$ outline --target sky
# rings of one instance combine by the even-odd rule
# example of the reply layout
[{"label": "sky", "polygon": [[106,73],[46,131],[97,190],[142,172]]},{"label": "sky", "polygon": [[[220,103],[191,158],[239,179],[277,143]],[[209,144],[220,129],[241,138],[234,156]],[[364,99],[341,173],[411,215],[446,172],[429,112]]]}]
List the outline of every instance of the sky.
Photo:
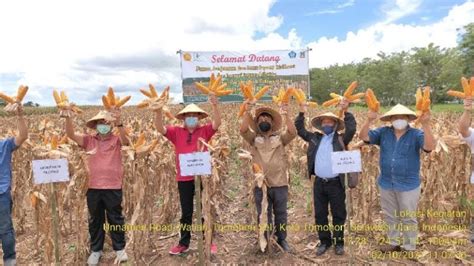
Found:
[{"label": "sky", "polygon": [[389,53],[425,46],[432,42],[442,47],[455,47],[459,38],[459,30],[465,25],[474,21],[474,0],[238,0],[163,1],[141,0],[90,0],[72,1],[50,0],[0,1],[0,91],[13,95],[20,84],[28,85],[30,90],[25,100],[36,102],[42,105],[53,105],[52,88],[65,90],[71,99],[78,104],[100,104],[100,98],[111,85],[121,96],[132,95],[131,103],[137,103],[144,98],[137,91],[151,83],[160,89],[170,84],[172,96],[179,101],[181,97],[181,71],[178,50],[207,51],[251,51],[311,48],[310,67],[327,67],[332,65],[359,62],[365,57],[373,58],[381,51]]}]

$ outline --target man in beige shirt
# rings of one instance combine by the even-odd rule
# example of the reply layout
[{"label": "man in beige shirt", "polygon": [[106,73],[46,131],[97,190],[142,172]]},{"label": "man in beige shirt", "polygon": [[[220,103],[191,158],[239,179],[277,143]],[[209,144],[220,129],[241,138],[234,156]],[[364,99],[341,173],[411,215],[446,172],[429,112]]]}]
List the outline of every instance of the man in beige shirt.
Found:
[{"label": "man in beige shirt", "polygon": [[[290,249],[286,239],[288,188],[289,177],[288,172],[288,160],[285,148],[296,136],[296,129],[289,116],[286,105],[281,108],[282,115],[276,111],[268,107],[261,107],[256,110],[254,119],[250,113],[250,108],[245,108],[248,110],[245,114],[240,128],[240,132],[243,138],[250,144],[253,161],[261,167],[265,176],[265,182],[268,188],[267,191],[268,207],[267,211],[269,224],[275,229],[275,233],[277,237],[277,242],[285,251],[289,251]],[[261,189],[256,187],[254,192],[257,208],[258,218],[260,216],[263,193]],[[283,114],[286,130],[282,131]],[[272,222],[273,214],[274,212],[275,220],[274,226]]]}]

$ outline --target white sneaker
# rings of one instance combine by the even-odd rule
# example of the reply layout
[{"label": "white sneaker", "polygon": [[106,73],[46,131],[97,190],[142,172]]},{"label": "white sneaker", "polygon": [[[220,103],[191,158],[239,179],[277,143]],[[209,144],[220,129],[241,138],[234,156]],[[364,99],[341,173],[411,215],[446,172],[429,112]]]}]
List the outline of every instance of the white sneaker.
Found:
[{"label": "white sneaker", "polygon": [[128,257],[125,251],[126,250],[120,250],[116,251],[116,256],[115,263],[119,263],[124,262],[128,260]]},{"label": "white sneaker", "polygon": [[4,265],[7,266],[15,266],[16,264],[16,259],[10,259],[5,261],[4,260]]},{"label": "white sneaker", "polygon": [[92,252],[89,257],[87,261],[87,264],[90,265],[98,265],[100,258],[102,254],[102,251],[97,251],[99,252]]}]

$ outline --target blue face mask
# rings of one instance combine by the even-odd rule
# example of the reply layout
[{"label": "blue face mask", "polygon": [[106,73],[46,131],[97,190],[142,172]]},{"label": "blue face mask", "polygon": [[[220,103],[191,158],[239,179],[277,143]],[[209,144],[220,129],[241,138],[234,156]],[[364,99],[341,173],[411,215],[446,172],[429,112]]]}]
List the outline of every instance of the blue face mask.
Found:
[{"label": "blue face mask", "polygon": [[96,128],[96,130],[97,130],[99,134],[103,135],[107,135],[111,130],[111,126],[110,125],[102,124],[98,124]]},{"label": "blue face mask", "polygon": [[328,135],[334,132],[333,126],[324,126],[323,125],[322,130],[326,135]]},{"label": "blue face mask", "polygon": [[198,118],[196,117],[186,117],[185,120],[185,125],[190,128],[193,128],[197,126],[198,122]]}]

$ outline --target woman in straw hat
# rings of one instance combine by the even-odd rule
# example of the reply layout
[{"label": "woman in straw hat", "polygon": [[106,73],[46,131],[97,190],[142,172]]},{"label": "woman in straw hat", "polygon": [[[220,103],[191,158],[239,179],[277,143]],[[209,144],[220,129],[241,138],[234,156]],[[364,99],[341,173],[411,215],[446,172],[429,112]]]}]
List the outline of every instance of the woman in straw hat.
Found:
[{"label": "woman in straw hat", "polygon": [[390,122],[392,126],[385,126],[369,131],[370,124],[378,118],[377,112],[369,111],[367,120],[362,127],[359,136],[364,142],[380,146],[380,167],[381,171],[378,181],[381,198],[381,206],[384,213],[385,221],[389,225],[387,244],[382,246],[379,250],[386,252],[405,250],[412,251],[416,250],[417,236],[417,225],[416,212],[420,194],[420,151],[429,152],[435,148],[435,140],[430,125],[430,112],[424,113],[419,119],[423,130],[410,127],[409,122],[417,118],[416,114],[405,106],[398,104],[379,118],[384,122]]},{"label": "woman in straw hat", "polygon": [[[288,170],[289,168],[287,154],[285,148],[296,136],[296,130],[290,118],[287,105],[283,105],[281,109],[282,115],[278,112],[269,107],[261,107],[255,110],[255,116],[252,118],[251,110],[255,103],[247,101],[244,103],[249,107],[245,113],[240,128],[240,133],[245,140],[250,144],[253,162],[259,165],[263,170],[267,187],[268,211],[268,219],[270,228],[273,228],[272,217],[274,212],[275,220],[275,229],[277,238],[277,242],[283,250],[288,251],[290,250],[286,237],[288,189],[289,175]],[[257,209],[258,217],[260,217],[263,194],[261,189],[256,187],[254,192]],[[284,124],[286,129],[282,132],[283,123],[282,114],[284,117]]]},{"label": "woman in straw hat", "polygon": [[23,115],[23,109],[20,103],[17,110],[18,135],[6,138],[0,140],[0,240],[2,244],[3,256],[3,265],[10,266],[16,265],[15,234],[12,218],[12,209],[13,203],[11,193],[12,172],[11,167],[12,157],[12,153],[20,147],[25,142],[28,137],[28,130],[26,121]]},{"label": "woman in straw hat", "polygon": [[[344,115],[344,120],[329,112],[314,117],[311,121],[312,126],[318,130],[314,132],[307,131],[305,127],[305,119],[304,115],[307,108],[304,104],[300,106],[300,112],[295,121],[295,123],[299,136],[309,144],[307,152],[308,172],[308,177],[315,176],[313,191],[315,218],[320,244],[316,252],[316,256],[322,256],[334,243],[335,247],[335,254],[340,255],[344,255],[344,225],[347,217],[345,202],[344,176],[332,172],[331,155],[332,151],[343,151],[347,145],[351,142],[356,131],[356,122],[354,117],[348,110],[349,103],[344,100],[340,102],[340,107]],[[333,233],[328,228],[328,207],[330,204],[333,220]],[[344,134],[339,132],[345,129]]]},{"label": "woman in straw hat", "polygon": [[[121,150],[122,145],[128,145],[129,143],[121,122],[121,111],[118,109],[111,112],[101,111],[86,122],[86,126],[91,129],[97,132],[91,135],[87,134],[82,134],[75,132],[72,117],[66,117],[65,124],[67,136],[85,150],[89,153],[87,163],[87,167],[89,176],[87,196],[87,204],[89,212],[89,223],[90,245],[91,253],[87,262],[90,265],[98,265],[101,256],[105,238],[104,222],[107,216],[107,221],[111,226],[110,232],[113,248],[116,253],[117,261],[122,262],[128,260],[125,248],[124,216],[122,214],[122,190],[123,168]],[[112,126],[118,127],[120,134],[116,136],[112,134]]]},{"label": "woman in straw hat", "polygon": [[[471,184],[471,188],[474,188],[474,128],[471,127],[471,123],[472,101],[472,97],[467,95],[464,101],[464,111],[458,123],[458,129],[463,139],[471,149],[471,159],[472,157],[471,166],[471,178],[470,176]],[[474,219],[471,222],[471,242],[474,243]]]},{"label": "woman in straw hat", "polygon": [[[209,101],[211,104],[213,112],[213,118],[212,123],[207,123],[201,126],[199,121],[209,116],[206,112],[194,104],[188,105],[175,116],[179,119],[183,121],[184,125],[182,126],[163,125],[163,115],[162,108],[157,108],[154,122],[157,130],[171,142],[172,142],[175,148],[177,176],[176,177],[180,199],[181,212],[180,227],[180,239],[178,245],[172,247],[169,251],[170,254],[177,255],[187,252],[189,248],[191,237],[191,233],[190,229],[192,224],[193,206],[193,202],[195,189],[194,180],[194,176],[182,176],[180,172],[179,159],[179,155],[182,154],[197,152],[198,150],[199,139],[201,138],[208,142],[217,131],[221,123],[221,118],[218,106],[218,98],[214,95],[209,95]],[[217,245],[211,244],[211,253],[217,253]],[[204,151],[208,149],[204,146]]]}]

